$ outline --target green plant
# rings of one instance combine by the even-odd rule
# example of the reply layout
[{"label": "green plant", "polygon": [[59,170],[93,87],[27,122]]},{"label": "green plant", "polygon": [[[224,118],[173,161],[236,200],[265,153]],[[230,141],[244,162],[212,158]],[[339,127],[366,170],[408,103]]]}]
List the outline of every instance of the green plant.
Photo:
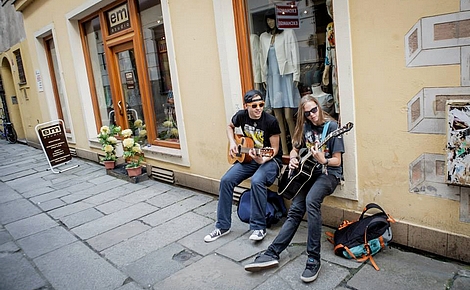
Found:
[{"label": "green plant", "polygon": [[118,136],[121,132],[121,127],[111,125],[113,126],[102,126],[99,133],[97,137],[99,142],[102,146],[102,150],[105,152],[105,156],[101,158],[101,161],[117,161],[116,150],[117,140],[116,136]]},{"label": "green plant", "polygon": [[140,166],[144,158],[144,155],[142,151],[141,146],[138,142],[140,137],[136,136],[132,136],[132,129],[127,129],[122,131],[122,135],[125,139],[123,141],[123,155],[127,163],[126,168],[135,168]]}]

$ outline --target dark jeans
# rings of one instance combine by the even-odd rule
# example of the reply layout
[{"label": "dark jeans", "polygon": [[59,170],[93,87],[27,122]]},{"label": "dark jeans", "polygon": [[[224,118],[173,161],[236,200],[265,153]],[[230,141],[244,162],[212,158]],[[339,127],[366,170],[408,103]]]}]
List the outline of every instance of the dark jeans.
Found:
[{"label": "dark jeans", "polygon": [[322,174],[320,170],[316,170],[312,177],[297,196],[293,198],[292,203],[288,212],[286,220],[277,236],[269,247],[266,253],[278,259],[281,252],[289,245],[295,234],[306,211],[307,211],[308,232],[307,243],[307,252],[308,256],[319,260],[320,258],[322,220],[321,215],[321,205],[325,197],[332,194],[340,180],[331,174],[329,175]]},{"label": "dark jeans", "polygon": [[219,191],[219,199],[217,209],[217,218],[216,227],[220,229],[229,229],[231,226],[231,220],[233,193],[234,188],[244,180],[251,177],[251,205],[250,230],[257,230],[266,229],[266,217],[267,187],[273,184],[279,173],[279,166],[273,159],[261,165],[253,161],[246,163],[235,163],[225,174],[221,179]]}]

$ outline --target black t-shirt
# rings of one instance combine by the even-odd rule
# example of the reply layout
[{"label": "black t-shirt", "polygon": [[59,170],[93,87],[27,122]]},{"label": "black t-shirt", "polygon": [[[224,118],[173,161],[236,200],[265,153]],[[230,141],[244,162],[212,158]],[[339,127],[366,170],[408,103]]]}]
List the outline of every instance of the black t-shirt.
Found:
[{"label": "black t-shirt", "polygon": [[[310,122],[306,122],[304,126],[304,142],[305,146],[309,149],[313,146],[316,140],[323,142],[322,138],[324,125],[327,123],[320,126],[315,126]],[[323,146],[322,150],[324,153],[326,158],[332,158],[333,154],[339,152],[344,154],[344,144],[343,140],[340,136],[330,138]],[[334,166],[328,166],[328,173],[334,175],[338,178],[342,178],[343,174],[343,170],[342,165],[338,167]],[[332,132],[338,129],[338,123],[335,121],[330,121],[329,124],[328,129],[325,135],[325,138]]]},{"label": "black t-shirt", "polygon": [[[254,148],[272,147],[270,141],[270,137],[274,135],[279,135],[281,132],[277,119],[273,116],[265,112],[264,111],[259,119],[252,119],[250,118],[247,110],[240,110],[233,116],[231,120],[235,127],[239,127],[242,129],[244,136],[249,137],[254,140]],[[282,165],[282,153],[281,142],[279,142],[279,149],[278,153],[274,158]]]}]

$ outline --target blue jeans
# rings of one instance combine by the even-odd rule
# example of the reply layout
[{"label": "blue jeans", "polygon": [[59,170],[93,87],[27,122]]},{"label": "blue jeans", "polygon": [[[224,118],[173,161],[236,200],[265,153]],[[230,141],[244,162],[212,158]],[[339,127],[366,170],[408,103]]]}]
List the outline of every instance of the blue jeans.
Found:
[{"label": "blue jeans", "polygon": [[219,198],[217,210],[217,218],[216,227],[220,229],[229,229],[231,226],[231,220],[233,193],[235,186],[239,185],[244,180],[251,177],[251,205],[250,230],[257,230],[266,229],[266,219],[267,187],[273,184],[279,173],[279,166],[273,159],[261,165],[252,160],[250,163],[240,163],[236,162],[224,175],[221,179],[219,191]]},{"label": "blue jeans", "polygon": [[290,243],[295,234],[306,211],[307,211],[308,234],[307,241],[307,255],[320,261],[321,235],[322,220],[321,215],[321,205],[325,197],[333,193],[340,180],[331,174],[329,175],[322,174],[320,170],[316,170],[310,180],[304,186],[300,193],[294,198],[288,212],[287,217],[279,233],[265,253],[279,259],[280,254]]}]

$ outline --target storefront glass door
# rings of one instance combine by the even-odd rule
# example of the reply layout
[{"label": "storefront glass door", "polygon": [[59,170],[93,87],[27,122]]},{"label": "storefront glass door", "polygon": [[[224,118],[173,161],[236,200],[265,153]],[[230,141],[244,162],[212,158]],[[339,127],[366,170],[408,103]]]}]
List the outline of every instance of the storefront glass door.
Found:
[{"label": "storefront glass door", "polygon": [[117,65],[116,70],[118,77],[120,91],[115,101],[116,101],[115,112],[111,114],[111,119],[113,119],[124,129],[129,128],[133,129],[134,134],[138,134],[134,124],[136,120],[140,119],[145,123],[143,112],[142,100],[139,85],[134,50],[131,42],[117,46],[113,48],[113,56]]}]

